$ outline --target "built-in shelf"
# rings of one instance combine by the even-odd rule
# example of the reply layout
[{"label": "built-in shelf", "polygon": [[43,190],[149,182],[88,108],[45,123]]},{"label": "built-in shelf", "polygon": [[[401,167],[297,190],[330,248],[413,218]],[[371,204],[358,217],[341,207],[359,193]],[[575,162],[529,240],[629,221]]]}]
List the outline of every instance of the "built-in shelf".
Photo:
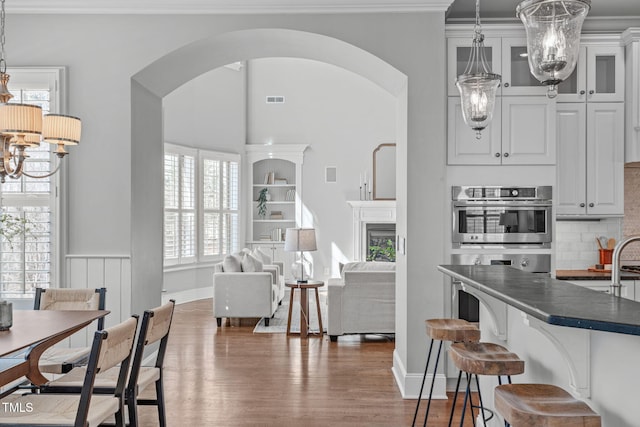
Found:
[{"label": "built-in shelf", "polygon": [[[247,245],[252,248],[261,246],[270,250],[274,260],[284,262],[285,277],[291,277],[289,266],[293,260],[293,253],[283,251],[283,247],[286,228],[292,228],[300,225],[301,203],[299,192],[302,173],[303,154],[308,145],[296,144],[281,144],[265,145],[247,144],[245,147],[248,164],[247,189],[250,197],[249,206],[251,211],[248,216],[247,231]],[[261,217],[258,213],[258,199],[261,189],[268,189],[269,199],[266,203],[266,216]],[[269,219],[272,213],[277,214],[280,219]],[[264,184],[267,179],[270,184]]]}]

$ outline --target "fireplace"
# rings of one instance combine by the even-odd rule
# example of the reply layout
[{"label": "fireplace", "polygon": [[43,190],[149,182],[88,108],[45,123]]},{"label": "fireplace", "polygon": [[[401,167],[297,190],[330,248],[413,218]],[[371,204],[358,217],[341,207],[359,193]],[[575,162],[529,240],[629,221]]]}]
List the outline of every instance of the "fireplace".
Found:
[{"label": "fireplace", "polygon": [[369,261],[378,261],[395,262],[395,223],[367,223],[365,227],[366,231],[366,242],[365,249],[367,249],[366,260]]},{"label": "fireplace", "polygon": [[[353,261],[366,261],[369,257],[370,240],[374,239],[374,246],[380,246],[375,250],[384,254],[395,253],[395,234],[396,212],[396,201],[369,200],[371,201],[348,201],[347,203],[352,207],[353,217]],[[390,239],[392,243],[392,248],[387,244]]]}]

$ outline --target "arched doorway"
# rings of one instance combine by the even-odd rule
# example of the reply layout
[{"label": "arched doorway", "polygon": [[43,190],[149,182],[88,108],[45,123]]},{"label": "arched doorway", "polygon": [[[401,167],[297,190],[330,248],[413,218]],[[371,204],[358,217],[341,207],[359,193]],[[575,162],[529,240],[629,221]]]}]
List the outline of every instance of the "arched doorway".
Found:
[{"label": "arched doorway", "polygon": [[[132,266],[132,311],[139,312],[151,305],[160,303],[162,287],[162,212],[163,208],[162,165],[162,98],[181,85],[206,72],[236,61],[270,57],[294,57],[315,60],[335,65],[355,73],[371,81],[387,91],[397,99],[397,146],[407,146],[407,76],[386,62],[364,50],[335,38],[307,32],[283,29],[254,29],[226,33],[195,42],[162,57],[133,76],[131,83],[132,169],[131,203],[132,215],[131,244]],[[405,219],[398,217],[398,224]]]}]

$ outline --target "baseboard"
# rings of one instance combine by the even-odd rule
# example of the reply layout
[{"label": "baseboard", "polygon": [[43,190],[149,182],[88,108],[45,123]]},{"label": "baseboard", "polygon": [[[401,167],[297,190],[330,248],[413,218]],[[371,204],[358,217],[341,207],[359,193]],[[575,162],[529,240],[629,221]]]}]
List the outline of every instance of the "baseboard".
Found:
[{"label": "baseboard", "polygon": [[177,292],[167,292],[162,294],[162,305],[172,299],[176,301],[176,305],[177,304],[185,303],[213,297],[213,286],[208,287],[191,289]]},{"label": "baseboard", "polygon": [[[423,376],[423,373],[407,373],[403,363],[398,355],[396,350],[394,350],[393,357],[393,364],[392,371],[397,384],[401,393],[403,399],[417,399],[419,394]],[[432,399],[447,399],[446,391],[447,379],[444,374],[436,374]],[[425,381],[425,386],[422,393],[423,398],[428,397],[432,376],[429,372]]]}]

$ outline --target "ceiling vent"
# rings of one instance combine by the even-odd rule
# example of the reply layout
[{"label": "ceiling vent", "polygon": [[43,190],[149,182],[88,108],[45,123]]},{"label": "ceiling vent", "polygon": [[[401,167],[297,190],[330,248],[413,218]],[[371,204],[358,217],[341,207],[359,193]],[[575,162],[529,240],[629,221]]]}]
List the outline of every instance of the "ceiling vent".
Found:
[{"label": "ceiling vent", "polygon": [[266,103],[269,104],[281,104],[285,103],[285,97],[283,96],[267,96],[266,99]]}]

